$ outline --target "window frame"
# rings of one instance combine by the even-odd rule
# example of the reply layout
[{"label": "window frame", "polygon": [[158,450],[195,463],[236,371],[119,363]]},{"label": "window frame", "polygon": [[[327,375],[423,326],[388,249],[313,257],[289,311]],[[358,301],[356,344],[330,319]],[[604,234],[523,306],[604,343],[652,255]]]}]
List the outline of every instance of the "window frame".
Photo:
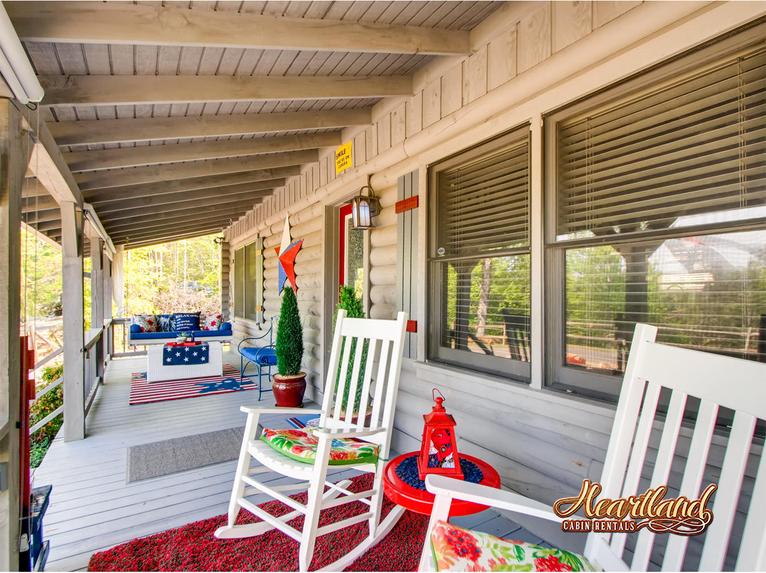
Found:
[{"label": "window frame", "polygon": [[[244,244],[235,250],[234,255],[234,314],[235,318],[254,321],[260,323],[264,321],[264,265],[263,242],[261,237],[257,237],[254,241]],[[255,249],[255,277],[248,277],[248,257],[250,249]],[[249,296],[254,296],[255,312],[249,312],[248,301]],[[242,266],[241,275],[239,282],[237,276],[237,268],[240,258]],[[239,303],[241,312],[237,312],[237,303]]]},{"label": "window frame", "polygon": [[753,26],[661,63],[649,69],[549,113],[543,117],[543,179],[544,267],[545,303],[544,330],[546,354],[544,369],[544,386],[613,402],[619,397],[623,376],[584,370],[567,366],[565,362],[566,334],[566,284],[565,257],[568,250],[576,248],[654,241],[685,237],[731,233],[766,229],[766,217],[655,230],[622,233],[618,235],[588,238],[557,239],[558,209],[558,148],[557,129],[560,122],[586,116],[597,110],[616,106],[649,90],[657,90],[661,87],[721,66],[728,60],[766,48],[766,42],[763,38],[766,24],[760,23]]},{"label": "window frame", "polygon": [[[427,277],[427,305],[428,326],[426,334],[426,359],[430,362],[440,363],[495,377],[504,382],[512,382],[529,385],[531,381],[531,355],[529,362],[447,348],[441,345],[442,303],[442,288],[441,269],[444,263],[462,260],[478,260],[516,256],[526,256],[530,258],[528,281],[530,285],[530,324],[532,311],[531,300],[531,247],[532,211],[531,188],[532,171],[531,167],[532,143],[530,124],[527,122],[428,165],[426,174],[428,202],[426,267]],[[527,224],[528,234],[526,246],[504,249],[481,255],[438,256],[436,252],[438,240],[439,202],[438,177],[441,172],[475,160],[487,151],[495,151],[526,136],[528,150],[528,171],[529,175]]]}]

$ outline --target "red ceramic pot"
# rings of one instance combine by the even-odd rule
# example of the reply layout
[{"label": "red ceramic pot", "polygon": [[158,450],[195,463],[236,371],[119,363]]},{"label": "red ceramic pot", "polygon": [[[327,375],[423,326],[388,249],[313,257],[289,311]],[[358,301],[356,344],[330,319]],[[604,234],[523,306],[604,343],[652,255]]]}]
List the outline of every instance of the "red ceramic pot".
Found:
[{"label": "red ceramic pot", "polygon": [[302,407],[304,394],[306,388],[305,373],[288,376],[283,376],[276,373],[273,377],[272,388],[277,407]]}]

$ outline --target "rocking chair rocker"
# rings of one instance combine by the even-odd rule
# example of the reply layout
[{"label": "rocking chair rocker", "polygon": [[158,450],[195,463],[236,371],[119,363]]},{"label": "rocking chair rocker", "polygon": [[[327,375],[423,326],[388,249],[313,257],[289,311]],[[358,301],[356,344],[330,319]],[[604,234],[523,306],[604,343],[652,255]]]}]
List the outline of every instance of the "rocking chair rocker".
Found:
[{"label": "rocking chair rocker", "polygon": [[[397,515],[390,515],[381,523],[383,470],[389,454],[407,319],[407,313],[399,312],[396,320],[346,319],[344,310],[338,310],[321,410],[282,408],[240,408],[248,415],[229,508],[227,525],[214,532],[219,539],[245,538],[259,535],[276,528],[299,542],[299,570],[307,571],[312,559],[316,537],[365,521],[369,523],[369,536],[339,560],[323,568],[330,570],[342,570],[386,535],[396,521]],[[288,456],[257,437],[259,416],[264,413],[305,414],[320,413],[319,427],[306,431],[306,442],[313,442],[315,449],[303,462]],[[333,464],[331,457],[337,445],[358,445],[362,440],[366,451],[377,448],[377,456],[360,458],[357,464],[343,459],[343,468],[374,474],[372,489],[355,494],[347,489],[350,479],[335,484],[326,480],[329,465]],[[358,501],[370,506],[367,512],[319,528],[321,510]],[[270,514],[245,498],[256,493],[263,493],[288,505],[294,511],[279,517]],[[297,484],[270,486],[258,481],[256,476],[270,471],[297,480]],[[235,525],[241,507],[263,520],[259,523]],[[282,492],[308,490],[307,504],[300,503]],[[360,383],[362,387],[357,417],[352,406],[343,410],[344,395],[351,404],[355,399]],[[287,523],[300,515],[305,516],[302,532]],[[373,381],[373,368],[377,361],[377,373]],[[250,468],[253,459],[261,465]],[[369,419],[363,414],[372,409]]]}]

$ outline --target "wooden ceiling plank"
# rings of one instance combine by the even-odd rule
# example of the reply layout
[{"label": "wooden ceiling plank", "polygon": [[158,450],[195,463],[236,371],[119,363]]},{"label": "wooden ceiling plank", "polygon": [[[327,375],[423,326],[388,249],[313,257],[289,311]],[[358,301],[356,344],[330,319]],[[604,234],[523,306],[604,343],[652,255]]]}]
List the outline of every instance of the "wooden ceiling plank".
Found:
[{"label": "wooden ceiling plank", "polygon": [[241,206],[248,209],[260,202],[263,196],[260,192],[254,192],[251,198],[245,199],[238,195],[230,199],[225,197],[221,198],[202,199],[157,206],[150,210],[144,207],[139,207],[113,212],[103,217],[102,223],[108,229],[109,224],[117,220],[145,214],[152,214],[158,217],[178,211],[187,211],[191,220],[200,213],[199,209],[212,208],[220,206],[222,208],[235,208]]},{"label": "wooden ceiling plank", "polygon": [[[115,224],[110,227],[111,233],[118,236],[125,234],[126,231],[130,232],[139,229],[153,230],[154,229],[168,228],[169,225],[184,223],[189,220],[188,217],[171,219],[163,217],[163,220],[146,221],[139,224],[135,223],[125,223]],[[210,223],[220,223],[228,225],[232,215],[235,211],[231,213],[217,213],[213,215],[196,218],[193,220],[200,226]]]},{"label": "wooden ceiling plank", "polygon": [[[151,214],[138,215],[130,218],[117,220],[110,224],[109,229],[113,228],[118,230],[122,228],[140,225],[152,225],[158,222],[164,224],[170,225],[178,223],[182,223],[189,220],[189,213],[185,211],[178,212],[169,214],[159,218]],[[215,216],[227,220],[243,212],[240,206],[236,206],[229,209],[220,208],[215,210]]]},{"label": "wooden ceiling plank", "polygon": [[168,238],[150,239],[139,241],[134,241],[130,243],[124,240],[119,243],[125,245],[126,250],[143,247],[151,246],[164,243],[172,242],[178,240],[196,238],[198,237],[215,233],[217,229],[210,231],[201,233],[195,232],[174,237],[169,239]]},{"label": "wooden ceiling plank", "polygon": [[120,170],[87,172],[74,175],[81,190],[142,184],[195,177],[218,175],[299,165],[318,161],[318,152],[314,149],[276,154],[269,156],[255,156],[240,158],[231,158],[156,166],[139,167]]},{"label": "wooden ceiling plank", "polygon": [[279,185],[255,185],[245,184],[224,188],[204,189],[195,191],[144,197],[121,201],[116,201],[103,204],[95,204],[99,216],[107,216],[111,213],[137,207],[143,207],[150,209],[155,206],[171,204],[200,199],[231,198],[238,196],[249,196],[257,191],[265,195],[270,194],[275,187],[284,186],[284,180],[275,180]]},{"label": "wooden ceiling plank", "polygon": [[372,122],[370,108],[332,111],[248,114],[219,116],[181,117],[157,117],[145,119],[128,119],[52,122],[47,124],[51,133],[59,145],[105,144],[121,142],[203,137],[218,137],[297,130],[337,128],[368,125]]},{"label": "wooden ceiling plank", "polygon": [[341,142],[340,131],[327,133],[292,135],[287,136],[240,140],[218,141],[147,146],[89,151],[79,151],[63,153],[71,171],[78,172],[156,164],[256,155],[269,153],[313,149],[338,146]]},{"label": "wooden ceiling plank", "polygon": [[86,200],[91,203],[96,204],[147,196],[151,196],[203,189],[209,189],[249,183],[254,185],[260,182],[288,177],[300,174],[300,166],[287,167],[210,176],[197,177],[166,181],[147,184],[131,185],[94,189],[84,192]]},{"label": "wooden ceiling plank", "polygon": [[186,228],[179,228],[171,232],[161,233],[142,234],[135,236],[117,237],[118,244],[121,242],[140,243],[145,244],[149,242],[159,243],[170,242],[184,238],[190,238],[202,236],[214,233],[223,230],[223,226],[218,224],[199,228],[190,227]]},{"label": "wooden ceiling plank", "polygon": [[218,102],[256,100],[325,99],[374,98],[412,95],[412,78],[408,76],[199,76],[115,75],[57,75],[37,77],[45,91],[42,105],[131,105],[145,103],[155,104],[181,102]]},{"label": "wooden ceiling plank", "polygon": [[180,8],[157,5],[134,5],[126,3],[95,4],[86,2],[11,2],[6,8],[20,39],[39,42],[168,45],[195,47],[246,48],[277,50],[304,50],[443,55],[466,55],[470,52],[468,32],[411,26],[389,25],[332,20],[296,18]]}]

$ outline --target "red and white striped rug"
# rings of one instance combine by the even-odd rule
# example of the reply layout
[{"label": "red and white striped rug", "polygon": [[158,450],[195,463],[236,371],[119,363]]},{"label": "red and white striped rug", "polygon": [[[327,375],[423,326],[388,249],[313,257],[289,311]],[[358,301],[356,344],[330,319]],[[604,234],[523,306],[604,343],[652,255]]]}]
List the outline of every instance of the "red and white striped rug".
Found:
[{"label": "red and white striped rug", "polygon": [[239,370],[230,364],[223,364],[223,376],[209,376],[176,380],[161,381],[149,383],[146,378],[146,372],[134,372],[131,377],[131,386],[129,404],[133,405],[213,395],[257,389],[259,384],[249,377],[245,377],[240,384],[239,375]]}]

